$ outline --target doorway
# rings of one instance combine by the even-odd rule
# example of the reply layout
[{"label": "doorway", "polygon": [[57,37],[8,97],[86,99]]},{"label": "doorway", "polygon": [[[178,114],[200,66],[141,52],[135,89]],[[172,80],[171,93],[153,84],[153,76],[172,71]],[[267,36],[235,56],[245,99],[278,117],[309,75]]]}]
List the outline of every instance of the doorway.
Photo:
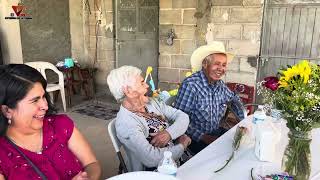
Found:
[{"label": "doorway", "polygon": [[116,67],[120,67],[124,65],[130,65],[135,66],[141,69],[144,74],[148,66],[153,66],[152,76],[156,86],[158,82],[158,72],[159,40],[158,36],[159,24],[159,0],[115,0],[115,22],[116,36],[115,40],[116,58]]}]

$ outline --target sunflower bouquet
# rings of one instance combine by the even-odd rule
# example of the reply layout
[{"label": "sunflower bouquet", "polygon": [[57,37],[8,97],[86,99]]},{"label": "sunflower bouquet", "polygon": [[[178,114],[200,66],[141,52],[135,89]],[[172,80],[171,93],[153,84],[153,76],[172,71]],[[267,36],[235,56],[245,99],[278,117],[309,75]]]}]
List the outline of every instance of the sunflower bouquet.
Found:
[{"label": "sunflower bouquet", "polygon": [[262,95],[266,103],[275,108],[282,110],[282,115],[287,121],[287,125],[289,129],[293,129],[300,132],[306,132],[310,131],[314,127],[318,125],[320,121],[320,67],[316,65],[305,60],[304,60],[293,66],[289,66],[288,68],[279,70],[278,77],[268,77],[263,80],[259,85],[258,83],[259,88],[258,93]]},{"label": "sunflower bouquet", "polygon": [[294,175],[298,179],[307,179],[310,174],[310,150],[309,146],[311,141],[310,131],[315,127],[319,127],[320,117],[320,68],[318,65],[311,63],[306,60],[299,61],[299,63],[280,70],[277,77],[268,77],[264,79],[265,80],[258,85],[258,94],[262,94],[266,103],[275,108],[281,110],[282,117],[287,120],[287,126],[290,131],[288,135],[289,139],[289,143],[285,151],[283,159],[283,167],[290,175]]}]

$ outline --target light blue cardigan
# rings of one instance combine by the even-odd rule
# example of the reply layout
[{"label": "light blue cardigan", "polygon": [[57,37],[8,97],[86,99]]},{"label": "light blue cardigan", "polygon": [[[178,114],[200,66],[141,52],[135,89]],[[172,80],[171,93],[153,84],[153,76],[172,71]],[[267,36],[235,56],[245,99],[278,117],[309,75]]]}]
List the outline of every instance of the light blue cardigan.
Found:
[{"label": "light blue cardigan", "polygon": [[[128,110],[121,105],[118,113],[116,119],[115,125],[117,136],[122,144],[123,144],[129,161],[127,164],[129,171],[139,171],[144,170],[144,167],[157,167],[159,163],[163,156],[163,151],[171,151],[173,159],[177,159],[181,157],[184,151],[184,148],[182,144],[177,144],[173,146],[162,148],[158,148],[151,145],[146,139],[149,135],[149,129],[147,123],[145,119]],[[185,133],[189,124],[189,119],[188,115],[181,111],[156,100],[149,98],[149,102],[146,106],[149,112],[153,112],[159,115],[164,115],[171,125],[166,129],[171,136],[172,140],[177,138]]]}]

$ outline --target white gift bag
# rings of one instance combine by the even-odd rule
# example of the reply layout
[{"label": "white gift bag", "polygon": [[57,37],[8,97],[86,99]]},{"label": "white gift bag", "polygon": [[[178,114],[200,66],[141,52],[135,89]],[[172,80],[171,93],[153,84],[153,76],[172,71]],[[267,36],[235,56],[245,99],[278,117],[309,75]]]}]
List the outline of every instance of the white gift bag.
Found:
[{"label": "white gift bag", "polygon": [[265,121],[258,124],[257,124],[255,132],[255,154],[260,161],[263,161],[274,162],[276,153],[276,149],[278,144],[280,140],[280,134],[279,130],[275,128],[272,122],[268,121]]}]

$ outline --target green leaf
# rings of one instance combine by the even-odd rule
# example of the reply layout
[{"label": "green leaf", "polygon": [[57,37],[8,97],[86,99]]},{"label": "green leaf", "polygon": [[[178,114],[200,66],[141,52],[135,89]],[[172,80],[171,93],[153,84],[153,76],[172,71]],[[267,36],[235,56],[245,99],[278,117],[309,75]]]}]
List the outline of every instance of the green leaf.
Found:
[{"label": "green leaf", "polygon": [[314,128],[320,128],[320,122],[316,123],[315,123],[313,127]]}]

